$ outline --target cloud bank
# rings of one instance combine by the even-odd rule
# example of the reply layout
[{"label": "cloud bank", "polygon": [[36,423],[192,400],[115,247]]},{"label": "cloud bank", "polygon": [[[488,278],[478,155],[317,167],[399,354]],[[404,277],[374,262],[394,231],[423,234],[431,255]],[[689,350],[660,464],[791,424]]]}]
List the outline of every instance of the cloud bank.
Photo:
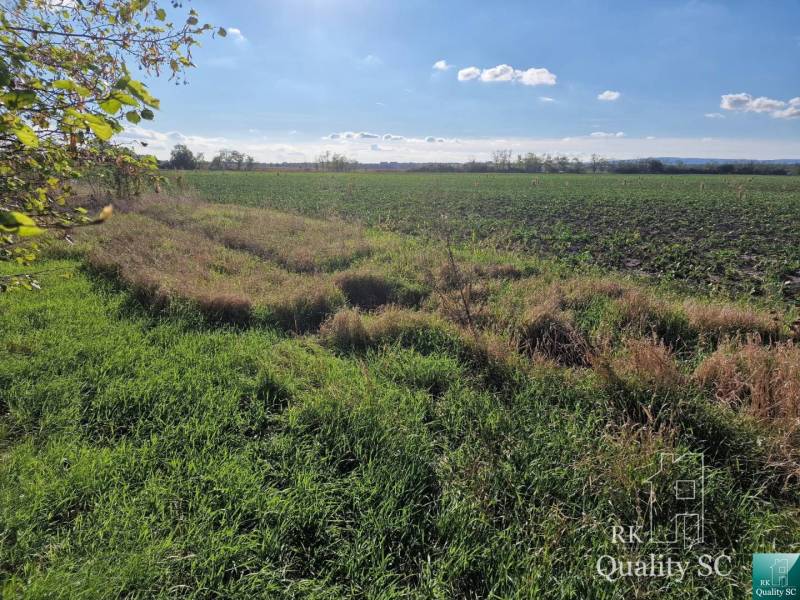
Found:
[{"label": "cloud bank", "polygon": [[[657,138],[634,138],[616,133],[594,132],[604,134],[600,136],[590,134],[568,138],[494,138],[450,139],[433,136],[419,137],[388,134],[382,135],[379,150],[380,160],[406,162],[465,162],[471,160],[489,160],[493,151],[501,149],[511,149],[513,154],[530,152],[560,154],[587,159],[594,153],[610,158],[635,158],[657,156],[670,156],[743,159],[775,159],[800,157],[800,140],[778,140],[743,138]],[[261,162],[309,162],[325,151],[342,153],[362,162],[376,162],[376,139],[354,136],[344,137],[339,133],[334,137],[298,139],[297,135],[272,140],[262,135],[245,137],[210,137],[173,131],[164,132],[131,125],[120,137],[120,141],[131,143],[142,141],[148,144],[146,148],[137,145],[136,151],[153,154],[163,159],[168,158],[172,147],[177,144],[185,144],[195,152],[203,152],[208,159],[222,149],[236,149],[251,155]]]},{"label": "cloud bank", "polygon": [[468,81],[479,79],[483,82],[513,82],[528,86],[546,85],[551,86],[556,84],[557,76],[545,68],[540,68],[516,69],[506,64],[502,64],[491,68],[483,69],[473,66],[462,69],[458,71],[458,81]]},{"label": "cloud bank", "polygon": [[765,113],[775,118],[795,118],[800,117],[800,97],[796,97],[787,101],[777,100],[763,96],[754,98],[750,93],[741,93],[721,95],[720,108],[730,111],[739,112]]}]

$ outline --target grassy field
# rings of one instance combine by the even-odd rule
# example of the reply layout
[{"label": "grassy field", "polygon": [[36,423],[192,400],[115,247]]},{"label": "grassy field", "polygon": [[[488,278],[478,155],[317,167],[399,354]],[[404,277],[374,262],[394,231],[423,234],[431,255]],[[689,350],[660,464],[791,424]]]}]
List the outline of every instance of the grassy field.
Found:
[{"label": "grassy field", "polygon": [[[560,178],[386,175],[197,174],[190,177],[213,204],[187,198],[142,198],[102,227],[83,231],[72,246],[54,244],[40,264],[42,291],[0,294],[0,584],[6,597],[574,598],[740,598],[749,595],[752,551],[800,552],[800,360],[798,312],[786,299],[708,299],[606,270],[599,260],[566,261],[532,253],[542,241],[530,203],[558,189],[548,209],[551,217],[589,193],[594,206],[616,207],[622,232],[633,217],[623,208],[658,189],[657,179]],[[594,569],[600,555],[642,556],[665,551],[653,538],[625,549],[612,542],[611,527],[640,522],[652,504],[646,484],[662,453],[704,453],[706,468],[704,544],[679,556],[731,555],[731,574],[724,577],[602,579]],[[797,208],[796,180],[748,179],[748,193],[786,220]],[[719,221],[700,193],[701,178],[664,179],[663,207],[692,190],[681,231],[691,231],[687,211]],[[673,480],[692,477],[693,464],[674,465],[653,482],[660,502],[654,523],[656,537],[670,533]],[[719,244],[760,243],[770,261],[791,254],[791,231],[776,240],[759,233],[716,238]],[[516,210],[532,219],[523,247],[494,245]],[[443,208],[463,244],[442,244],[433,220]],[[757,224],[766,217],[743,198],[735,205]],[[710,179],[715,190],[727,191],[725,179]],[[631,191],[623,202],[613,189]],[[653,219],[639,207],[637,219]],[[591,238],[592,249],[608,242]]]},{"label": "grassy field", "polygon": [[[440,236],[442,215],[448,218],[450,230],[462,240],[475,238],[576,263],[587,262],[682,283],[691,291],[760,296],[797,302],[800,286],[800,177],[733,176],[670,176],[478,174],[384,174],[246,173],[197,171],[180,174],[183,184],[193,186],[205,200],[267,207],[325,218],[333,214],[406,233]],[[783,286],[795,277],[797,285]]]}]

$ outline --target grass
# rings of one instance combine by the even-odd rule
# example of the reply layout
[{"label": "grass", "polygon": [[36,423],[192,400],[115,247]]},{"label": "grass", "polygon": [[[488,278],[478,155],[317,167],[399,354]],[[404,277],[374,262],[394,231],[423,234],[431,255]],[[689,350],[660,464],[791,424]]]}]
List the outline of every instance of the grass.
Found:
[{"label": "grass", "polygon": [[[629,598],[742,597],[750,590],[750,552],[798,550],[800,505],[796,418],[795,308],[767,309],[749,300],[713,302],[662,290],[586,264],[575,271],[558,262],[469,243],[448,249],[431,240],[258,209],[171,201],[158,206],[147,202],[78,237],[76,247],[51,247],[41,290],[0,295],[0,584],[4,595],[29,597],[564,598]],[[648,508],[642,485],[662,452],[704,451],[708,464],[706,553],[734,552],[731,578],[604,581],[593,572],[597,556],[620,552],[610,539],[610,526],[635,522]],[[728,371],[741,383],[735,401],[719,392]],[[466,296],[474,322],[467,324],[459,311]],[[632,551],[644,555],[659,548],[648,541]],[[669,482],[658,482],[660,497],[668,497]],[[659,532],[672,527],[666,517],[657,521]]]},{"label": "grass", "polygon": [[696,293],[730,295],[746,294],[776,302],[797,302],[800,287],[790,283],[800,272],[800,177],[741,176],[704,176],[540,175],[510,174],[389,174],[247,173],[198,171],[181,173],[181,186],[194,188],[205,200],[269,208],[320,217],[339,216],[399,232],[441,237],[443,215],[448,215],[447,226],[462,241],[478,239],[495,246],[555,257],[572,265],[587,262],[668,282]]}]

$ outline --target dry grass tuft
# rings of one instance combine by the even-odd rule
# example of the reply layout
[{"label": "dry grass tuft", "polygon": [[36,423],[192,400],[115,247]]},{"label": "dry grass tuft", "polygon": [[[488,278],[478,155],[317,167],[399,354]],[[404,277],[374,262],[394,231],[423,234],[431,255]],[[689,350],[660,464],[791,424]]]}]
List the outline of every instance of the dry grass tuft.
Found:
[{"label": "dry grass tuft", "polygon": [[756,334],[765,342],[773,342],[781,339],[783,327],[780,319],[775,316],[749,308],[729,305],[702,303],[695,301],[687,301],[683,304],[690,326],[703,334],[709,335],[718,340],[726,337]]},{"label": "dry grass tuft", "polygon": [[342,309],[322,325],[320,332],[321,339],[326,345],[347,351],[357,351],[365,349],[370,345],[370,336],[358,311],[351,309]]},{"label": "dry grass tuft", "polygon": [[647,331],[664,311],[665,305],[653,299],[643,291],[636,289],[627,289],[615,299],[615,305],[620,315],[623,326],[629,327],[637,331]]},{"label": "dry grass tuft", "polygon": [[518,346],[520,350],[531,356],[539,355],[551,359],[561,366],[587,366],[590,360],[591,350],[590,345],[583,336],[575,327],[568,313],[559,310],[551,305],[536,305],[528,310],[523,317],[517,332]]},{"label": "dry grass tuft", "polygon": [[611,299],[619,298],[632,289],[616,281],[602,278],[583,277],[555,283],[550,288],[550,295],[557,297],[560,305],[564,308],[578,309],[587,307],[595,298],[599,296]]},{"label": "dry grass tuft", "polygon": [[515,280],[521,278],[523,274],[521,270],[516,266],[512,264],[501,264],[497,263],[479,267],[478,270],[480,276],[492,279],[509,280]]},{"label": "dry grass tuft", "polygon": [[387,304],[397,299],[396,289],[392,282],[383,274],[374,270],[367,270],[341,272],[335,275],[334,281],[352,305],[358,306],[366,309],[370,309]]},{"label": "dry grass tuft", "polygon": [[766,346],[754,335],[743,344],[731,342],[726,343],[699,365],[694,374],[694,378],[701,386],[713,391],[717,400],[734,407],[743,409],[759,418],[784,422],[788,429],[800,427],[800,348],[791,341]]},{"label": "dry grass tuft", "polygon": [[647,338],[643,339],[630,339],[626,340],[623,352],[611,360],[611,367],[615,373],[623,379],[653,390],[664,391],[674,391],[680,389],[685,383],[685,379],[678,369],[677,365],[669,348],[656,338]]},{"label": "dry grass tuft", "polygon": [[448,331],[451,327],[435,315],[428,313],[403,309],[395,306],[388,306],[369,322],[368,330],[373,341],[378,344],[391,343],[414,337],[427,336],[437,331]]}]

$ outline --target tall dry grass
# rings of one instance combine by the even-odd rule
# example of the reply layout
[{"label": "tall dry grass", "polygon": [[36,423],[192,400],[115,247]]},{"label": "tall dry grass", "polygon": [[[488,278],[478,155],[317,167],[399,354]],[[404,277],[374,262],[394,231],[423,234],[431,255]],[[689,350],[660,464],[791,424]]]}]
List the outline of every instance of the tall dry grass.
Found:
[{"label": "tall dry grass", "polygon": [[694,379],[701,386],[712,391],[717,400],[726,404],[746,411],[760,418],[777,422],[789,428],[800,428],[800,348],[792,340],[765,346],[757,336],[753,336],[744,343],[729,341],[702,362],[694,372]]},{"label": "tall dry grass", "polygon": [[142,199],[137,211],[179,228],[200,233],[230,248],[247,252],[265,260],[273,262],[288,270],[301,273],[328,272],[345,268],[357,260],[369,256],[374,250],[366,236],[363,227],[338,220],[322,221],[272,210],[226,205],[209,205],[186,197],[157,202],[150,199]]},{"label": "tall dry grass", "polygon": [[332,282],[322,276],[291,273],[272,264],[259,260],[250,254],[233,250],[194,232],[172,228],[142,214],[121,215],[108,224],[97,237],[88,255],[88,263],[95,269],[113,275],[122,281],[144,302],[157,308],[164,308],[182,300],[192,303],[214,320],[244,324],[256,316],[290,329],[301,331],[314,327],[344,303],[344,298]]}]

